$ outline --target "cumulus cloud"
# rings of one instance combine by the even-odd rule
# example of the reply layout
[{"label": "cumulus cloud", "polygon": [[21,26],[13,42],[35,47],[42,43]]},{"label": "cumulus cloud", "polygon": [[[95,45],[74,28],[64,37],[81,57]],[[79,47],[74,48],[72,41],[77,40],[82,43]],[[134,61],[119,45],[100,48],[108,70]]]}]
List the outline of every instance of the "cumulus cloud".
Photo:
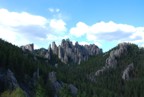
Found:
[{"label": "cumulus cloud", "polygon": [[56,20],[58,19],[54,19],[50,20],[50,27],[53,28],[56,32],[60,31],[58,32],[64,32],[68,29],[66,28],[66,24],[62,19]]},{"label": "cumulus cloud", "polygon": [[49,21],[47,19],[41,16],[38,16],[30,14],[26,12],[16,13],[18,12],[11,12],[6,9],[0,9],[0,25],[7,26],[15,27],[20,26],[35,25],[43,26]]},{"label": "cumulus cloud", "polygon": [[[34,15],[27,12],[12,12],[6,9],[0,9],[0,38],[1,38],[19,46],[25,44],[33,42],[34,43],[36,43],[43,44],[39,42],[44,42],[48,41],[48,37],[47,36],[52,34],[57,35],[58,35],[65,32],[66,30],[66,23],[61,19],[52,19],[54,18],[48,19],[46,18],[38,15]],[[59,12],[59,9],[57,9],[55,11]]]},{"label": "cumulus cloud", "polygon": [[85,34],[88,33],[89,29],[89,26],[82,22],[79,22],[75,25],[77,26],[70,29],[70,34],[71,34],[77,37],[80,37]]},{"label": "cumulus cloud", "polygon": [[108,22],[104,22],[102,21],[97,23],[96,23],[92,25],[87,25],[86,23],[80,22],[77,23],[76,26],[70,29],[70,34],[76,37],[80,37],[79,38],[85,35],[88,41],[92,41],[94,42],[98,40],[99,42],[99,40],[104,41],[108,41],[110,42],[115,41],[122,42],[126,41],[135,43],[140,44],[144,41],[144,27],[135,27],[131,25],[123,24],[119,24],[112,21]]}]

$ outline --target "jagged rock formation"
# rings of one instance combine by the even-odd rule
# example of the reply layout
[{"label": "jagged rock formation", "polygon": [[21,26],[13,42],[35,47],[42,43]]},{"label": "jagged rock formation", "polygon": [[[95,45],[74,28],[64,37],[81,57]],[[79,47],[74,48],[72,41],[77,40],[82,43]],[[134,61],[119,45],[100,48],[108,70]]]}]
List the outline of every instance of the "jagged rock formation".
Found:
[{"label": "jagged rock formation", "polygon": [[34,51],[34,54],[38,56],[41,56],[42,57],[50,60],[51,58],[51,48],[48,48],[48,50],[43,48],[41,48],[39,49]]},{"label": "jagged rock formation", "polygon": [[58,49],[56,44],[54,43],[56,42],[52,42],[52,49],[53,53],[57,55],[58,53]]},{"label": "jagged rock formation", "polygon": [[21,46],[21,47],[23,51],[29,50],[27,51],[33,52],[34,50],[34,44],[27,44],[29,45]]},{"label": "jagged rock formation", "polygon": [[52,85],[52,88],[55,93],[53,94],[55,94],[54,97],[57,97],[58,92],[59,92],[62,87],[62,84],[61,83],[57,81],[56,74],[57,73],[53,71],[49,73],[48,78]]},{"label": "jagged rock formation", "polygon": [[68,84],[61,81],[57,81],[56,74],[57,73],[53,71],[49,73],[48,78],[52,85],[53,91],[55,92],[54,95],[55,93],[54,97],[58,97],[58,94],[60,91],[64,86],[64,84],[67,85],[71,93],[74,97],[77,95],[78,89],[72,84]]},{"label": "jagged rock formation", "polygon": [[123,70],[122,79],[124,80],[128,80],[132,77],[134,69],[134,64],[132,62],[131,65],[130,63],[124,71]]},{"label": "jagged rock formation", "polygon": [[99,75],[110,68],[115,68],[117,66],[117,62],[116,58],[120,58],[122,55],[127,53],[127,49],[129,45],[129,43],[123,43],[119,44],[117,49],[111,51],[109,56],[106,60],[105,66],[103,67],[101,68],[103,69],[98,70],[95,74],[95,76],[98,76]]},{"label": "jagged rock formation", "polygon": [[[102,53],[102,49],[98,48],[97,46],[93,44],[89,45],[79,45],[77,41],[74,46],[73,43],[68,39],[65,40],[64,38],[61,43],[62,44],[58,46],[54,43],[56,42],[52,42],[52,48],[50,44],[48,49],[49,50],[47,50],[43,48],[42,48],[38,50],[37,49],[37,53],[36,51],[37,55],[41,56],[50,60],[53,53],[54,54],[60,59],[60,60],[66,64],[69,63],[74,63],[79,64],[83,61],[84,61],[88,60],[89,56],[92,56],[97,55]],[[31,44],[28,44],[30,45],[22,46],[21,47],[23,51],[26,51],[27,50],[32,52],[34,50],[33,47],[35,45]]]},{"label": "jagged rock formation", "polygon": [[76,44],[74,46],[71,41],[68,39],[65,40],[64,38],[61,43],[62,44],[57,47],[54,41],[52,44],[52,50],[54,54],[58,56],[58,57],[62,62],[66,63],[66,64],[70,62],[75,63],[81,64],[80,63],[82,62],[80,61],[85,61],[87,60],[89,56],[91,56],[95,55],[100,54],[102,53],[102,49],[99,49],[96,45],[92,44],[94,45],[87,45],[83,46],[78,44],[78,42],[74,43]]},{"label": "jagged rock formation", "polygon": [[49,45],[48,49],[42,48],[35,50],[34,53],[35,55],[40,56],[49,60],[51,60],[52,52],[51,45]]}]

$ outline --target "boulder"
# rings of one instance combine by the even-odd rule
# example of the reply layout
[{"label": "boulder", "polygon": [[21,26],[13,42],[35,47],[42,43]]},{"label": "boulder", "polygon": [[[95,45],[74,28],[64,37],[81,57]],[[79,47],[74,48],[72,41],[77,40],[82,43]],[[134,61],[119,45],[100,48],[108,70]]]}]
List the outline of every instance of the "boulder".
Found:
[{"label": "boulder", "polygon": [[75,96],[77,95],[78,90],[73,84],[69,84],[69,86],[68,86],[72,95]]}]

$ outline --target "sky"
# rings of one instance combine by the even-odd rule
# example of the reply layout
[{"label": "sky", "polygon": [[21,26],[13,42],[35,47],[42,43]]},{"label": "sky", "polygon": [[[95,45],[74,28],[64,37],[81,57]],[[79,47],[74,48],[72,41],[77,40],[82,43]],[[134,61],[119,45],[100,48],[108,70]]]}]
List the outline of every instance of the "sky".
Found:
[{"label": "sky", "polygon": [[0,0],[0,38],[18,46],[25,45],[30,43],[34,43],[36,49],[43,47],[46,48],[54,41],[59,45],[62,39],[70,39],[74,45],[77,40],[81,45],[89,44],[95,44],[101,48],[102,48],[104,52],[109,50],[118,44],[124,42],[129,42],[134,43],[143,48],[144,44],[144,0]]}]

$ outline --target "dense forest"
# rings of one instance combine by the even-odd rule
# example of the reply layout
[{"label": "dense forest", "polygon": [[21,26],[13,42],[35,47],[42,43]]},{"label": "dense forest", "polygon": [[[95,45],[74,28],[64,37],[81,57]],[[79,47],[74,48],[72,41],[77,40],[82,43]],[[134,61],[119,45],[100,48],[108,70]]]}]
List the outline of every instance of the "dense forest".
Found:
[{"label": "dense forest", "polygon": [[[116,67],[111,67],[106,64],[108,57],[113,58],[111,54],[119,48],[119,45],[112,49],[107,52],[99,54],[95,56],[90,56],[88,60],[80,63],[82,64],[66,64],[62,62],[55,54],[51,53],[51,59],[44,58],[43,56],[39,56],[39,49],[32,52],[28,51],[24,51],[19,47],[0,39],[0,97],[144,97],[144,48],[139,48],[136,44],[127,43],[127,48],[121,56],[117,57],[115,52],[114,55],[116,56],[112,62],[114,63],[116,59]],[[131,64],[132,69],[127,74],[123,79],[124,71],[128,70],[128,66]],[[95,73],[101,69],[104,71],[98,75]],[[122,51],[124,50],[119,49]]]}]

